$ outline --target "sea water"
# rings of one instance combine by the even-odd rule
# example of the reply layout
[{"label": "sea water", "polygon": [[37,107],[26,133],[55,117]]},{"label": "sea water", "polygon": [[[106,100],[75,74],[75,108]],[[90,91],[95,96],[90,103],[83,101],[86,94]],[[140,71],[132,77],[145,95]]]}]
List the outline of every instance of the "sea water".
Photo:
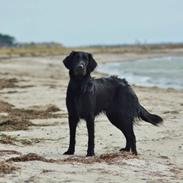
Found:
[{"label": "sea water", "polygon": [[117,75],[122,78],[126,78],[127,81],[131,84],[133,84],[141,86],[147,86],[151,87],[154,86],[162,88],[168,88],[183,89],[183,57],[162,57],[158,58],[152,58],[144,59],[133,61],[118,62],[114,63],[102,64],[98,66],[98,70],[99,72],[103,72],[112,75]]}]

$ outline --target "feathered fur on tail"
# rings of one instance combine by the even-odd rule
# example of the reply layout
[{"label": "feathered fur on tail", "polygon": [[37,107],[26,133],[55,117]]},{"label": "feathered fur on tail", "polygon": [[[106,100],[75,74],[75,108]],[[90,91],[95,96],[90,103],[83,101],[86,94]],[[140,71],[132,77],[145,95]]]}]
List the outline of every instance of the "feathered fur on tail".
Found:
[{"label": "feathered fur on tail", "polygon": [[163,122],[163,120],[160,116],[153,114],[149,113],[144,107],[140,105],[139,116],[141,119],[152,124],[156,126]]}]

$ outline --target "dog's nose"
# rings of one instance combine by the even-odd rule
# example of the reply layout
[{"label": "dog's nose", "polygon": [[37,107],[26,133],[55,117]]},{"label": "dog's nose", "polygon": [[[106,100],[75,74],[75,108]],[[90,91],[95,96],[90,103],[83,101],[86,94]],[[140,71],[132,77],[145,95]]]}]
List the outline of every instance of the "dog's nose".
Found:
[{"label": "dog's nose", "polygon": [[85,67],[81,64],[82,65],[78,65],[78,69],[81,70]]}]

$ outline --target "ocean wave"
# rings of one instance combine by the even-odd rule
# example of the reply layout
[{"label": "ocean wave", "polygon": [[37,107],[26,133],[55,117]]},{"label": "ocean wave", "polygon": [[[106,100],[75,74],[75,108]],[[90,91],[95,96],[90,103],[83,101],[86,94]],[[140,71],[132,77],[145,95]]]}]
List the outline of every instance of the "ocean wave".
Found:
[{"label": "ocean wave", "polygon": [[132,61],[121,62],[115,63],[103,64],[99,65],[98,70],[100,72],[102,72],[110,74],[117,75],[123,78],[126,78],[130,84],[133,84],[143,86],[147,86],[151,87],[154,86],[162,88],[168,88],[183,89],[183,57],[163,57],[159,58],[144,59],[131,62]]}]

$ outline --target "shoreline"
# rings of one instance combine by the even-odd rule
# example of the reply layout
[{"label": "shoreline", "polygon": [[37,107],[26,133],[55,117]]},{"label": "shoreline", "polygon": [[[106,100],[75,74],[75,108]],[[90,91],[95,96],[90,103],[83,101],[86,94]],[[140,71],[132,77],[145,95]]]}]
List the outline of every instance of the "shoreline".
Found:
[{"label": "shoreline", "polygon": [[[170,90],[174,90],[183,91],[183,87],[180,86],[182,85],[175,85],[173,86],[173,80],[171,84],[172,86],[169,86],[165,83],[161,83],[157,84],[155,83],[153,84],[149,81],[151,84],[147,84],[149,83],[146,81],[143,82],[138,80],[138,77],[137,80],[132,79],[131,77],[135,78],[135,74],[134,76],[133,72],[129,72],[125,71],[124,75],[122,74],[123,72],[120,73],[120,72],[115,65],[124,64],[122,63],[129,64],[132,62],[132,63],[136,62],[137,63],[142,61],[144,64],[150,62],[152,63],[154,61],[162,59],[163,60],[170,60],[180,58],[181,58],[182,60],[183,56],[177,55],[179,56],[173,55],[160,55],[162,56],[149,57],[145,57],[136,59],[136,58],[124,60],[118,60],[111,62],[100,63],[99,68],[96,69],[96,72],[101,74],[101,76],[106,76],[115,75],[121,78],[122,78],[126,79],[129,83],[131,85],[135,87],[140,87],[155,88],[166,89]],[[146,78],[152,79],[150,75],[136,75],[142,79],[145,77]],[[113,68],[114,66],[113,70],[109,70],[111,69],[107,67],[106,66],[110,64]],[[102,66],[103,64],[104,68],[102,68],[101,64]],[[128,80],[128,76],[130,75],[130,77]],[[177,82],[175,81],[174,81],[175,84]],[[133,64],[132,65],[132,67],[134,67]],[[132,71],[136,72],[133,70],[132,70]],[[160,80],[162,79],[160,78],[159,78]],[[165,81],[168,82],[170,81]],[[116,73],[117,72],[119,73]]]}]

